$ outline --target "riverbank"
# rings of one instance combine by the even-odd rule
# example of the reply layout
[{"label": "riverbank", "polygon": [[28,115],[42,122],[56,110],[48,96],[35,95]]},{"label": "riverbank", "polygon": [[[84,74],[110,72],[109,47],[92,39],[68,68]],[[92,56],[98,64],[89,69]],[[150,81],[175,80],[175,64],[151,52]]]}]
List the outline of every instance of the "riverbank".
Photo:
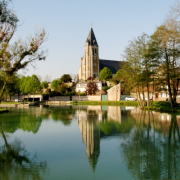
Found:
[{"label": "riverbank", "polygon": [[0,113],[4,113],[9,112],[9,110],[1,109],[0,108]]},{"label": "riverbank", "polygon": [[146,106],[141,109],[146,110],[152,110],[162,112],[173,112],[180,113],[180,106],[178,103],[176,107],[172,108],[170,102],[162,101],[158,101],[160,102],[153,102],[152,105],[147,107],[148,106]]},{"label": "riverbank", "polygon": [[136,101],[73,101],[71,102],[70,103],[70,104],[75,105],[99,105],[110,106],[108,105],[115,106],[138,106],[138,102]]}]

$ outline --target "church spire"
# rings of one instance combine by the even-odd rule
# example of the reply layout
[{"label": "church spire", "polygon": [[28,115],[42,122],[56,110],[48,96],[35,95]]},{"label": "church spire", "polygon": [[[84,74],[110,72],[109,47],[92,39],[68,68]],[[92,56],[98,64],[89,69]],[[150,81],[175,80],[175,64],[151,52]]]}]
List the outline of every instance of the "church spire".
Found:
[{"label": "church spire", "polygon": [[97,43],[95,35],[93,30],[92,27],[91,28],[88,35],[86,42],[88,42],[90,46],[97,46],[98,48],[98,43]]}]

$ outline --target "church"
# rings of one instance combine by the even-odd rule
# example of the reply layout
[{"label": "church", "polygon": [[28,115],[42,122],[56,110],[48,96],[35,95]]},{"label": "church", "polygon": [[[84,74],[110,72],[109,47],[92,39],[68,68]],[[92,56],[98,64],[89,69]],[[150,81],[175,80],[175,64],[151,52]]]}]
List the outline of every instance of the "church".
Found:
[{"label": "church", "polygon": [[99,73],[104,67],[108,67],[111,70],[112,74],[116,74],[116,73],[120,68],[122,66],[122,62],[121,61],[107,60],[103,59],[99,59],[99,48],[94,32],[92,28],[91,28],[88,35],[85,45],[85,50],[84,55],[81,59],[81,63],[80,68],[78,74],[78,78],[80,81],[84,81],[88,79],[90,77],[95,78],[99,78]]}]

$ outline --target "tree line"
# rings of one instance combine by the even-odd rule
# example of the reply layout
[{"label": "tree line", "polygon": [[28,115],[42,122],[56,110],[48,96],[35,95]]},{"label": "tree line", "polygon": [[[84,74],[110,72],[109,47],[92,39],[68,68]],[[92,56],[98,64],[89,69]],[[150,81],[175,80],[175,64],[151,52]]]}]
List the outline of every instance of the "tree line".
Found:
[{"label": "tree line", "polygon": [[26,68],[30,63],[33,67],[33,62],[38,61],[45,60],[46,55],[46,51],[42,46],[46,40],[47,38],[45,29],[42,28],[41,30],[37,31],[35,31],[34,35],[31,35],[24,39],[17,39],[16,41],[12,42],[12,38],[14,37],[15,33],[18,29],[18,22],[19,22],[18,18],[11,8],[10,10],[9,7],[10,0],[1,0],[0,3],[0,88],[0,102],[1,102],[5,93],[10,88],[10,84],[14,83],[18,70]]},{"label": "tree line", "polygon": [[[164,22],[164,23],[157,27],[154,33],[151,35],[144,33],[136,38],[135,38],[130,41],[123,54],[123,59],[125,63],[122,69],[118,71],[115,77],[117,79],[121,82],[123,82],[127,89],[135,91],[139,99],[140,106],[142,106],[145,99],[144,92],[147,92],[148,98],[148,106],[150,103],[150,92],[155,93],[153,92],[162,91],[169,93],[169,99],[172,107],[176,107],[176,99],[178,92],[179,83],[180,77],[180,67],[179,69],[180,61],[180,14],[179,12],[180,8],[180,4],[178,1],[171,9]],[[142,93],[143,97],[140,97]]]}]

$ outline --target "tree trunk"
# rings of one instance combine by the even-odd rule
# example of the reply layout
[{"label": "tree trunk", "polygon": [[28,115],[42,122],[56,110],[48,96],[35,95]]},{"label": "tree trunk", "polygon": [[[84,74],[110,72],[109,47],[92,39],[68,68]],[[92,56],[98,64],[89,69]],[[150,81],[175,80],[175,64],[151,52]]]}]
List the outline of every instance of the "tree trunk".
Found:
[{"label": "tree trunk", "polygon": [[4,81],[3,87],[0,94],[0,103],[1,105],[2,98],[4,94],[6,85],[7,83],[8,82]]},{"label": "tree trunk", "polygon": [[172,94],[170,81],[170,77],[169,62],[169,58],[168,60],[169,56],[168,58],[167,48],[165,48],[165,52],[166,66],[167,73],[166,77],[168,88],[169,95],[171,106],[172,107],[174,107],[174,103],[172,98]]},{"label": "tree trunk", "polygon": [[175,78],[176,74],[175,69],[175,38],[173,41],[173,50],[172,65],[172,71],[173,75],[172,80],[172,94],[173,98],[172,96],[174,104],[176,104],[176,98],[177,94],[176,85],[177,78]]}]

